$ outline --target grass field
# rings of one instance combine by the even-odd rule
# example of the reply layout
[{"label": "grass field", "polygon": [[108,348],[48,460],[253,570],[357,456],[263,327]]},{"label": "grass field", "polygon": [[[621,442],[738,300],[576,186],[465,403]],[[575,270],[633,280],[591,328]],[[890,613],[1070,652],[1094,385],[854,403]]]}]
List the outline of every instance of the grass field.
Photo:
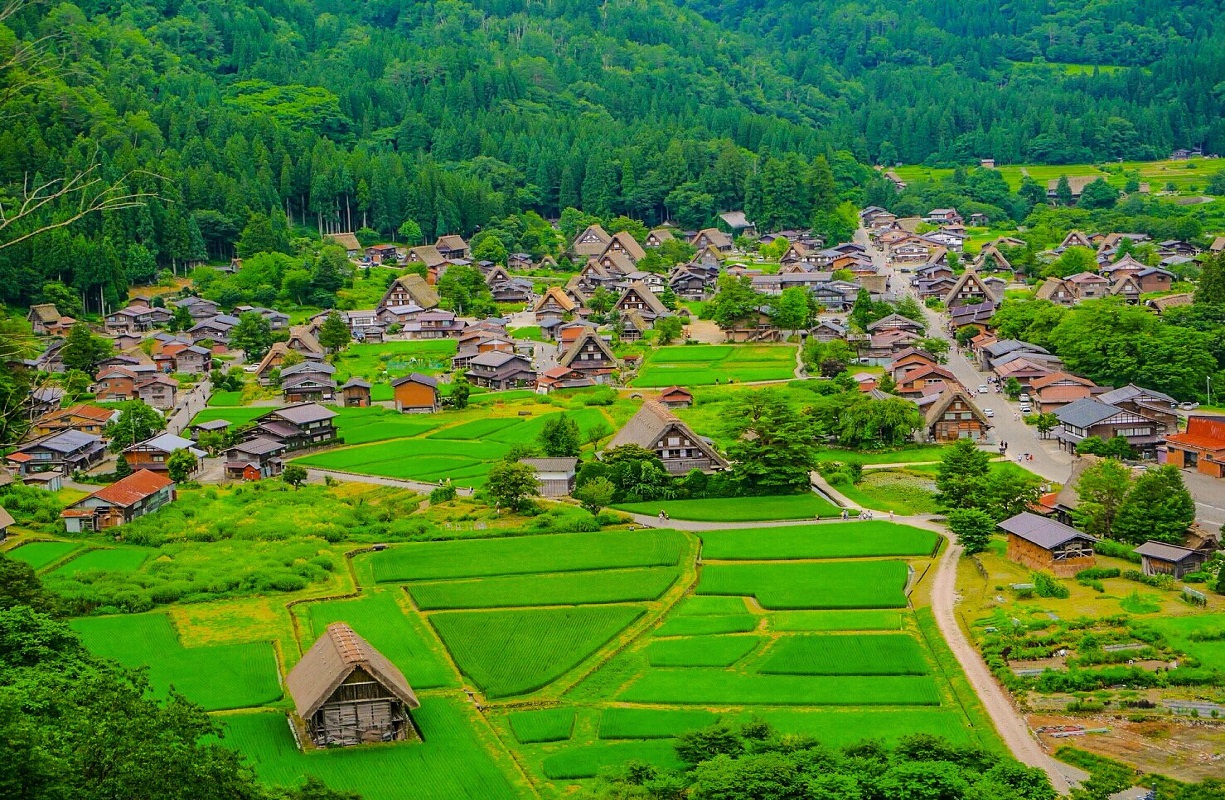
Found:
[{"label": "grass field", "polygon": [[391,379],[415,372],[432,375],[448,371],[457,349],[457,342],[453,339],[438,339],[434,340],[398,340],[366,344],[353,344],[332,358],[337,369],[336,378],[340,384],[352,377],[360,377],[372,383],[388,383]]},{"label": "grass field", "polygon": [[926,474],[909,470],[880,469],[866,471],[858,485],[840,484],[835,487],[838,492],[860,507],[878,511],[909,515],[937,513],[939,509],[934,490],[934,480]]},{"label": "grass field", "polygon": [[267,642],[222,645],[183,649],[167,615],[158,613],[134,615],[93,617],[72,620],[70,624],[91,651],[100,656],[114,659],[129,667],[148,667],[150,682],[159,695],[164,695],[171,686],[209,711],[256,706],[277,700],[282,694],[273,647]]},{"label": "grass field", "polygon": [[570,749],[548,756],[543,763],[544,774],[550,779],[559,780],[588,778],[596,776],[602,769],[620,767],[632,761],[641,762],[667,770],[679,769],[683,766],[676,754],[673,744],[668,741],[644,741],[638,742],[603,743]]},{"label": "grass field", "polygon": [[933,680],[924,676],[830,676],[746,674],[715,669],[654,669],[649,671],[620,694],[619,699],[625,702],[694,705],[822,705],[845,706],[897,705],[939,705],[939,693]]},{"label": "grass field", "polygon": [[717,383],[786,380],[794,377],[796,347],[788,345],[699,345],[663,347],[650,351],[632,384],[638,387],[664,387],[674,385],[690,386],[711,385]]},{"label": "grass field", "polygon": [[902,608],[907,604],[903,591],[907,577],[907,565],[900,561],[869,561],[861,562],[750,564],[711,564],[703,567],[698,590],[698,594],[753,596],[766,609]]},{"label": "grass field", "polygon": [[569,739],[574,725],[575,711],[571,708],[553,708],[537,710],[512,712],[508,717],[508,722],[517,741],[523,744],[559,741]]},{"label": "grass field", "polygon": [[1206,668],[1225,669],[1225,638],[1192,638],[1192,634],[1204,635],[1213,632],[1225,632],[1225,614],[1209,614],[1192,616],[1146,619],[1138,623],[1144,627],[1156,629],[1167,637],[1172,645],[1199,660]]},{"label": "grass field", "polygon": [[904,634],[793,636],[781,639],[766,655],[758,670],[766,674],[834,675],[924,675],[930,672],[916,639]]},{"label": "grass field", "polygon": [[360,793],[364,800],[401,800],[410,785],[412,797],[422,800],[462,800],[477,797],[487,800],[519,800],[522,796],[484,745],[466,701],[433,696],[412,714],[423,735],[424,741],[323,750],[305,754],[298,749],[283,713],[236,714],[221,718],[227,734],[221,742],[246,756],[260,778],[271,785],[299,787],[307,776],[316,776],[333,789]]},{"label": "grass field", "polygon": [[215,392],[211,394],[206,405],[214,407],[224,407],[241,406],[243,395],[242,391],[225,391],[223,392]]},{"label": "grass field", "polygon": [[53,563],[62,559],[82,546],[72,542],[31,542],[5,552],[8,556],[16,560],[25,562],[37,571],[42,569]]},{"label": "grass field", "polygon": [[430,620],[462,671],[492,699],[538,690],[570,670],[614,637],[644,612],[639,606],[592,606],[588,607],[468,612],[442,612],[431,615]]},{"label": "grass field", "polygon": [[646,649],[648,663],[654,667],[728,667],[734,665],[755,649],[760,641],[756,636],[700,636],[691,638],[665,639],[651,642]]},{"label": "grass field", "polygon": [[[1110,164],[1110,173],[1093,164],[1057,165],[1000,165],[997,169],[1013,191],[1019,188],[1026,173],[1045,188],[1048,181],[1057,180],[1062,176],[1092,176],[1105,178],[1108,183],[1123,190],[1130,175],[1136,175],[1143,182],[1149,183],[1151,193],[1163,191],[1168,183],[1173,183],[1178,191],[1190,191],[1194,185],[1202,192],[1215,171],[1221,168],[1219,161],[1196,158],[1182,161],[1161,160],[1148,162],[1126,162]],[[896,168],[897,175],[908,183],[950,177],[954,171],[949,168],[929,168],[918,164]],[[1062,69],[1071,73],[1077,71],[1092,72],[1092,65],[1063,64],[1051,64],[1042,66]],[[1024,64],[1018,66],[1031,69],[1039,65]],[[1110,70],[1110,66],[1103,66],[1102,70]]]},{"label": "grass field", "polygon": [[863,452],[829,449],[820,450],[817,454],[817,460],[824,462],[856,462],[862,464],[883,464],[933,462],[940,461],[948,450],[947,446],[926,445],[910,447],[884,452]]},{"label": "grass field", "polygon": [[672,530],[644,530],[633,532],[586,533],[415,543],[397,547],[372,555],[374,577],[379,582],[423,580],[673,565],[677,563],[685,546],[685,535]]},{"label": "grass field", "polygon": [[884,556],[926,556],[933,552],[939,538],[934,532],[885,521],[864,521],[804,526],[705,531],[700,534],[703,541],[703,558],[715,560],[811,559]]},{"label": "grass field", "polygon": [[244,406],[240,407],[210,407],[203,409],[193,417],[192,424],[196,424],[221,419],[227,420],[234,427],[243,425],[274,409],[267,407]]},{"label": "grass field", "polygon": [[351,600],[326,601],[307,605],[311,636],[303,632],[303,647],[307,648],[334,622],[345,622],[400,668],[413,687],[420,689],[457,686],[457,678],[432,634],[418,618],[406,616],[396,603],[394,594],[388,591]]},{"label": "grass field", "polygon": [[93,549],[81,554],[52,571],[50,575],[74,575],[92,571],[103,572],[132,572],[138,569],[154,551],[134,548],[116,548],[112,549]]},{"label": "grass field", "polygon": [[671,517],[681,520],[734,522],[763,521],[790,519],[811,519],[818,516],[833,517],[839,516],[840,510],[828,501],[813,493],[795,495],[689,500],[668,500],[614,505],[616,509],[638,514],[657,515],[662,509]]},{"label": "grass field", "polygon": [[604,570],[592,572],[548,574],[481,578],[473,580],[412,584],[409,590],[417,606],[423,610],[488,608],[521,606],[595,604],[658,599],[677,579],[675,567],[628,570]]}]

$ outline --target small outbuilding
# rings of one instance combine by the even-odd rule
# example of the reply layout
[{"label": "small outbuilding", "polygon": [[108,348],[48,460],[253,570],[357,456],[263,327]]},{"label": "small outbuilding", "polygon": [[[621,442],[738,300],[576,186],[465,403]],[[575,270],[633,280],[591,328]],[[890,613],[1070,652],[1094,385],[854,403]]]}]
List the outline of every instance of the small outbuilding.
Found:
[{"label": "small outbuilding", "polygon": [[1142,558],[1142,570],[1145,575],[1169,575],[1179,580],[1189,573],[1196,572],[1210,558],[1207,552],[1155,541],[1148,541],[1135,548],[1134,552]]},{"label": "small outbuilding", "polygon": [[1094,545],[1098,542],[1095,537],[1052,519],[1028,512],[1023,512],[1000,523],[998,527],[1007,533],[1007,558],[1035,570],[1045,570],[1061,577],[1070,577],[1081,570],[1093,567],[1095,563]]},{"label": "small outbuilding", "polygon": [[524,458],[519,461],[535,469],[539,494],[544,497],[556,497],[567,496],[573,491],[575,483],[578,458]]},{"label": "small outbuilding", "polygon": [[693,395],[691,391],[683,387],[676,386],[672,386],[662,390],[660,394],[659,402],[669,408],[690,408],[693,404]]},{"label": "small outbuilding", "polygon": [[286,685],[312,742],[317,746],[343,746],[421,738],[408,712],[419,707],[420,703],[401,671],[346,624],[332,623],[287,676]]},{"label": "small outbuilding", "polygon": [[394,379],[391,383],[396,409],[404,413],[433,413],[438,411],[440,406],[436,378],[418,373],[413,373],[406,376]]},{"label": "small outbuilding", "polygon": [[362,379],[353,377],[340,388],[344,407],[367,407],[371,406],[372,390],[372,385]]}]

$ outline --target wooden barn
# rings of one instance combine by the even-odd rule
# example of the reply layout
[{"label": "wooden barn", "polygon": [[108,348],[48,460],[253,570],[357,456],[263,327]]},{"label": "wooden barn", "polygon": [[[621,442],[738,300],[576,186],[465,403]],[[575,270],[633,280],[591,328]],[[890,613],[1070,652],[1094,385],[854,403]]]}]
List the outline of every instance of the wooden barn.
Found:
[{"label": "wooden barn", "polygon": [[1095,566],[1094,546],[1098,539],[1072,527],[1030,512],[1024,512],[999,523],[998,527],[1007,533],[1007,558],[1035,570],[1045,570],[1061,577],[1072,577],[1076,572]]},{"label": "wooden barn", "polygon": [[1196,550],[1185,547],[1154,541],[1147,541],[1133,551],[1142,557],[1142,573],[1150,576],[1164,574],[1170,575],[1177,579],[1181,579],[1189,573],[1198,571],[1212,554],[1205,550]]},{"label": "wooden barn", "polygon": [[312,742],[317,746],[351,746],[359,744],[421,738],[408,712],[419,707],[420,703],[400,670],[344,623],[332,623],[288,675],[286,685]]}]

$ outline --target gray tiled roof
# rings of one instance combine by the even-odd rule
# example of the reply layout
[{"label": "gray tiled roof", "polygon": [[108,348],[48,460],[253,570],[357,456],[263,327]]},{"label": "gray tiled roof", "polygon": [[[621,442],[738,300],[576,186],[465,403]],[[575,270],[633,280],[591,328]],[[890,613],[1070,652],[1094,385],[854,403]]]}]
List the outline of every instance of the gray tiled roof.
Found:
[{"label": "gray tiled roof", "polygon": [[1052,549],[1073,539],[1081,538],[1091,542],[1098,541],[1095,537],[1064,524],[1029,512],[1024,512],[999,523],[998,528],[1016,535],[1045,549]]},{"label": "gray tiled roof", "polygon": [[1085,398],[1071,403],[1056,411],[1055,413],[1060,422],[1078,428],[1087,428],[1120,413],[1122,409],[1095,399]]},{"label": "gray tiled roof", "polygon": [[1139,555],[1146,556],[1169,562],[1178,562],[1196,554],[1196,551],[1186,548],[1154,541],[1148,541],[1135,548],[1134,552]]}]

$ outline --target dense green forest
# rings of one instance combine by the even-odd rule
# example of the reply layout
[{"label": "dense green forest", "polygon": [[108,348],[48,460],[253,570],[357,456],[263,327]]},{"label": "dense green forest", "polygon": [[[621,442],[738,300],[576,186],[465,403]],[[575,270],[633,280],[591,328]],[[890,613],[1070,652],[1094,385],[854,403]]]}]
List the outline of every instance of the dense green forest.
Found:
[{"label": "dense green forest", "polygon": [[[687,226],[707,225],[718,211],[742,207],[766,226],[802,226],[846,200],[862,200],[873,160],[967,162],[989,152],[1002,160],[1060,161],[1157,155],[1184,144],[1225,151],[1225,96],[1213,89],[1225,79],[1225,50],[1217,23],[1221,3],[1117,2],[1091,7],[1024,0],[1004,5],[888,1],[873,10],[836,2],[681,2],[677,0],[473,0],[340,2],[336,0],[275,0],[253,6],[231,0],[84,0],[80,4],[24,1],[0,26],[0,203],[11,214],[30,188],[96,167],[88,176],[151,197],[78,220],[49,235],[11,244],[36,224],[72,218],[96,187],[59,198],[0,228],[0,301],[22,304],[39,298],[44,283],[58,280],[83,296],[89,310],[120,301],[127,286],[199,259],[228,259],[254,216],[281,241],[305,232],[370,229],[392,237],[411,219],[427,242],[447,231],[468,235],[515,212],[533,211],[549,219],[570,206],[605,218],[622,213],[652,224],[667,217]],[[1073,76],[1028,63],[1036,58],[1132,65],[1127,68]]]}]

